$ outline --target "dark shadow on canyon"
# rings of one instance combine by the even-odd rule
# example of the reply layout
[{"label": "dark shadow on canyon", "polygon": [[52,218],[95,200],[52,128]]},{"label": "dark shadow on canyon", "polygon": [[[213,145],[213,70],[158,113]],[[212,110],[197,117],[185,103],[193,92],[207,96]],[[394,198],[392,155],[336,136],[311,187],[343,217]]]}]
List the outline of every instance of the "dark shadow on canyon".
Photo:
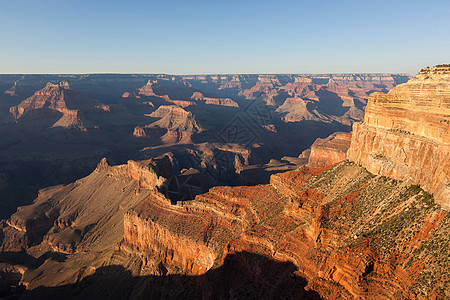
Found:
[{"label": "dark shadow on canyon", "polygon": [[13,265],[19,265],[24,266],[28,268],[36,268],[42,265],[46,260],[50,259],[54,261],[61,262],[65,262],[67,255],[62,253],[49,251],[46,252],[37,258],[31,256],[25,252],[3,251],[5,252],[0,252],[0,263],[5,263]]},{"label": "dark shadow on canyon", "polygon": [[[86,277],[77,283],[56,287],[39,287],[33,290],[21,291],[21,295],[17,295],[17,288],[15,298],[26,299],[116,299],[241,299],[321,299],[317,292],[304,290],[308,282],[295,273],[297,269],[294,264],[287,262],[279,262],[260,255],[247,252],[239,252],[227,256],[222,266],[210,270],[203,275],[195,276],[176,275],[146,276],[133,276],[130,271],[118,265],[109,266],[98,268],[94,274]],[[161,265],[161,275],[166,268]]]}]

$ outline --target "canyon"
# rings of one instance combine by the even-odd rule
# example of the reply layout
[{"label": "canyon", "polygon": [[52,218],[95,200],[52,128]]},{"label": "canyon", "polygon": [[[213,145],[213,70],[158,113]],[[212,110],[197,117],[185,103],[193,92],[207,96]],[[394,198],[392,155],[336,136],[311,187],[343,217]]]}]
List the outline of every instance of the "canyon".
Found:
[{"label": "canyon", "polygon": [[[43,188],[31,205],[23,206],[0,224],[0,278],[7,277],[10,284],[0,288],[0,293],[28,299],[56,296],[69,298],[264,299],[444,299],[450,298],[449,249],[450,222],[449,209],[449,100],[450,66],[438,66],[424,69],[412,79],[405,75],[372,74],[298,75],[210,75],[180,76],[158,75],[133,89],[123,89],[117,98],[130,114],[137,110],[143,115],[140,124],[128,124],[130,139],[142,141],[136,148],[140,156],[112,166],[106,158],[100,159],[92,173],[71,183]],[[20,90],[20,84],[14,83],[14,92],[8,88],[8,97]],[[230,135],[236,129],[245,133],[242,139]],[[212,124],[223,124],[226,130],[216,130]],[[352,132],[336,132],[353,125]],[[298,140],[291,142],[294,131]]]},{"label": "canyon", "polygon": [[[31,204],[40,189],[50,186],[70,183],[91,173],[102,157],[107,157],[109,162],[116,165],[126,163],[128,159],[138,160],[147,159],[150,153],[165,154],[177,150],[200,147],[205,143],[218,146],[214,152],[221,153],[219,148],[244,146],[251,155],[243,164],[242,180],[231,179],[223,181],[224,176],[220,175],[222,184],[253,183],[264,183],[275,169],[287,170],[299,165],[294,160],[318,138],[324,138],[336,131],[350,132],[352,122],[362,120],[364,107],[370,92],[387,90],[411,78],[406,74],[258,75],[210,75],[180,76],[157,74],[69,74],[65,75],[0,75],[0,212],[0,218],[8,218],[21,205]],[[235,169],[232,155],[222,155],[223,162],[218,171],[212,166],[205,166],[211,173],[228,172],[227,168]],[[159,113],[168,106],[179,112],[167,116]],[[309,104],[302,106],[292,102],[290,98]],[[199,168],[188,163],[179,169]]]}]

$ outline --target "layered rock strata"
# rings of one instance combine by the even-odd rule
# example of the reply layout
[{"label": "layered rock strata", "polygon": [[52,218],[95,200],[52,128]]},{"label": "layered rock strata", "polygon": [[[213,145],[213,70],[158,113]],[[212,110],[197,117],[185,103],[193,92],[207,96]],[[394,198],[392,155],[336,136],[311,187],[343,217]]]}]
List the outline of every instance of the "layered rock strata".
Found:
[{"label": "layered rock strata", "polygon": [[92,174],[74,183],[64,186],[57,186],[41,190],[37,198],[32,205],[22,207],[6,221],[7,226],[1,231],[3,251],[15,251],[19,249],[24,249],[42,240],[55,251],[67,253],[88,249],[99,240],[105,240],[111,243],[112,234],[122,234],[116,230],[107,233],[108,227],[117,228],[117,222],[121,223],[123,210],[138,203],[165,183],[165,179],[154,171],[168,169],[163,165],[170,164],[169,160],[162,158],[158,161],[154,160],[137,162],[129,160],[127,164],[112,167],[103,159]]},{"label": "layered rock strata", "polygon": [[434,195],[437,201],[445,208],[450,209],[450,84],[450,66],[424,68],[417,76],[406,83],[398,86],[386,94],[374,93],[370,96],[363,123],[354,123],[351,146],[348,153],[348,158],[367,168],[372,173],[387,176],[414,184],[418,184]]},{"label": "layered rock strata", "polygon": [[86,126],[91,126],[90,122],[86,121],[83,116],[83,112],[110,112],[110,107],[96,100],[85,97],[79,94],[74,90],[70,89],[69,85],[66,80],[57,84],[53,84],[49,82],[44,88],[34,93],[34,95],[24,100],[19,105],[10,107],[10,112],[16,120],[20,119],[29,113],[33,112],[38,119],[45,119],[48,112],[52,113],[60,113],[60,119],[52,127],[78,128],[85,129]]},{"label": "layered rock strata", "polygon": [[206,97],[200,92],[194,92],[192,96],[191,97],[192,100],[205,102],[205,104],[222,106],[235,107],[239,107],[239,106],[236,102],[229,98],[220,98]]},{"label": "layered rock strata", "polygon": [[335,133],[324,139],[318,139],[311,145],[308,163],[308,166],[320,168],[328,167],[339,163],[345,160],[347,151],[349,149],[351,140],[351,133]]},{"label": "layered rock strata", "polygon": [[223,264],[225,258],[236,253],[249,252],[275,260],[292,262],[298,269],[297,274],[309,280],[307,288],[318,291],[324,299],[427,299],[431,297],[444,298],[450,296],[448,269],[450,265],[448,249],[441,246],[447,242],[450,231],[450,219],[448,214],[433,203],[431,196],[419,188],[381,176],[374,176],[351,162],[345,162],[329,170],[304,168],[272,176],[270,184],[251,187],[217,187],[191,201],[171,206],[160,197],[150,197],[125,214],[124,227],[124,240],[118,249],[127,256],[141,258],[146,270],[153,269],[155,273],[162,268],[169,274],[184,274],[193,275],[206,274]]},{"label": "layered rock strata", "polygon": [[168,106],[162,105],[149,116],[161,119],[145,126],[139,126],[135,127],[133,134],[136,137],[149,137],[156,133],[161,133],[161,129],[163,131],[163,135],[161,139],[164,143],[191,143],[194,135],[203,131],[203,129],[197,122],[194,115],[192,113],[185,110],[181,107],[173,105]]}]

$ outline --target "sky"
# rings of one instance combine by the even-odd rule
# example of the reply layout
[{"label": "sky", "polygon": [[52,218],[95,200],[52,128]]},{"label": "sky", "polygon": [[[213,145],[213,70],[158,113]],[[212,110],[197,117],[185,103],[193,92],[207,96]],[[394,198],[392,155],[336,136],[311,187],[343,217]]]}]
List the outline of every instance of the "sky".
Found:
[{"label": "sky", "polygon": [[231,0],[224,1],[210,0],[159,1],[49,0],[0,0],[0,73],[162,73],[171,74],[300,73],[347,73],[378,72],[415,74],[423,67],[450,62],[450,1],[380,0],[303,1]]}]

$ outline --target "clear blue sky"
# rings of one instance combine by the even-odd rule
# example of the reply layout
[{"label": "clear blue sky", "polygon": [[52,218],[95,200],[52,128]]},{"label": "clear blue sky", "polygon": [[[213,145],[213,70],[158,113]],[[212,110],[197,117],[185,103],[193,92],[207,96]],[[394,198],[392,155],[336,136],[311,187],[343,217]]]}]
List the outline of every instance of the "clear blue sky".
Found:
[{"label": "clear blue sky", "polygon": [[183,74],[220,73],[327,73],[350,72],[403,72],[415,74],[420,68],[440,63],[450,63],[450,1],[381,0],[377,1],[358,0],[344,1],[280,1],[252,0],[167,1],[41,0],[0,0],[0,73],[160,73]]}]

